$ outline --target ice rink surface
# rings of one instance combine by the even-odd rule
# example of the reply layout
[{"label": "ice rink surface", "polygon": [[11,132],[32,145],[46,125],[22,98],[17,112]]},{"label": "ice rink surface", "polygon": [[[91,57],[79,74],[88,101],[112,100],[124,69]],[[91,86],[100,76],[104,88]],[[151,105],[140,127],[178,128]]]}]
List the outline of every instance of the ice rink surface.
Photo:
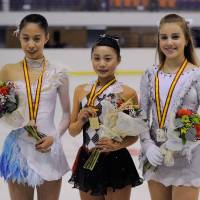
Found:
[{"label": "ice rink surface", "polygon": [[[81,145],[82,141],[82,136],[81,134],[74,138],[69,135],[66,133],[63,137],[62,139],[63,147],[70,165],[71,167],[79,146]],[[69,178],[71,173],[70,172],[64,176],[61,191],[60,200],[79,200],[79,193],[77,189],[73,189],[71,185],[67,182]],[[142,185],[132,189],[131,200],[150,200],[150,199],[146,182],[145,181]],[[75,86],[76,86],[80,84],[88,82],[88,80],[95,80],[95,76],[70,76],[70,95],[71,101],[73,97],[73,93]],[[118,76],[118,80],[123,82],[133,88],[138,92],[139,92],[139,88],[140,76],[137,76],[132,75],[128,76]],[[7,185],[1,178],[0,181],[0,200],[10,200],[8,192]],[[134,160],[136,167],[138,168],[139,163],[138,162],[138,158],[137,154],[140,147],[139,143],[136,143],[129,148]],[[2,148],[3,142],[6,136],[7,135],[1,134],[5,131],[2,130],[5,128],[0,125],[0,129],[2,132],[0,135],[0,151]],[[58,124],[58,121],[60,113],[59,101],[57,102],[58,106],[57,106],[55,120],[56,124]],[[37,199],[35,194],[35,200]],[[140,169],[139,172],[141,174]],[[72,101],[71,102],[72,105]]]}]

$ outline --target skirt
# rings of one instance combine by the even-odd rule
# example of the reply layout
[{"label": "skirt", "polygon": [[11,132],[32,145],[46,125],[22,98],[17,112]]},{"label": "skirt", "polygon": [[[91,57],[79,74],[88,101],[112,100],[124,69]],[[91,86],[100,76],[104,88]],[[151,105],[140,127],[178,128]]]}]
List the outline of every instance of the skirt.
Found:
[{"label": "skirt", "polygon": [[20,139],[19,136],[25,131],[23,128],[19,128],[19,129],[11,131],[10,133],[5,140],[2,153],[1,152],[0,159],[0,176],[4,178],[5,181],[10,181],[15,182],[19,184],[28,184],[28,186],[34,187],[42,184],[44,181],[41,177],[28,166],[26,158],[22,155],[21,150],[21,149],[18,143]]},{"label": "skirt", "polygon": [[200,145],[199,145],[193,149],[192,154],[191,161],[190,161],[184,156],[179,153],[175,154],[174,162],[175,161],[173,166],[169,167],[162,165],[161,165],[153,172],[149,172],[147,171],[144,175],[145,180],[149,181],[150,180],[154,180],[161,183],[167,187],[172,185],[175,186],[199,187],[200,187],[200,170],[199,166],[200,162]]},{"label": "skirt", "polygon": [[73,169],[72,175],[68,183],[72,183],[74,186],[74,188],[77,188],[82,191],[88,192],[92,195],[96,196],[107,195],[107,188],[111,187],[114,191],[117,189],[121,189],[129,184],[133,187],[142,184],[143,180],[140,178],[133,161],[130,154],[126,148],[117,151],[106,153],[101,153],[95,166],[93,170],[91,171],[87,169],[83,168],[83,166],[89,157],[91,153],[83,145],[79,150],[77,157],[74,164]]}]

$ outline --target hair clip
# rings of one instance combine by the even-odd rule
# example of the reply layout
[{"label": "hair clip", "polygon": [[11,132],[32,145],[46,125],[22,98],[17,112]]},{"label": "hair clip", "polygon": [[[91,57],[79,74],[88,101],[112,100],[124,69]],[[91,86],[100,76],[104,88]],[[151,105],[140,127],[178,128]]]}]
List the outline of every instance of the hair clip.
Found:
[{"label": "hair clip", "polygon": [[185,20],[188,27],[190,27],[192,25],[193,21],[194,20],[190,18]]},{"label": "hair clip", "polygon": [[16,27],[16,29],[13,33],[14,36],[17,37],[18,37],[20,30],[19,23]]}]

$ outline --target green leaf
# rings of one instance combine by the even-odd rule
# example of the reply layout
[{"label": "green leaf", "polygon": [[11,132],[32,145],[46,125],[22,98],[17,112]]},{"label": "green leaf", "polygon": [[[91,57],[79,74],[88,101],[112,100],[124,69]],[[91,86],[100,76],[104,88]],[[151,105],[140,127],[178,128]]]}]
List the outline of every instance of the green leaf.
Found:
[{"label": "green leaf", "polygon": [[181,121],[182,123],[186,123],[190,122],[189,116],[185,115],[183,117],[182,115]]}]

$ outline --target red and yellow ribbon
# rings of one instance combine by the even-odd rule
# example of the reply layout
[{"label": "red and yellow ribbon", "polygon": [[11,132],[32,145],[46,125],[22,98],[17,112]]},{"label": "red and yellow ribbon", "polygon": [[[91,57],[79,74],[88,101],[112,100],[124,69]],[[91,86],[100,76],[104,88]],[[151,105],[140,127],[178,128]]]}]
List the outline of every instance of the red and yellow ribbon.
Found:
[{"label": "red and yellow ribbon", "polygon": [[36,121],[39,105],[41,89],[43,77],[44,72],[46,67],[46,62],[44,58],[42,70],[37,82],[37,87],[34,102],[33,101],[31,88],[30,79],[29,75],[28,70],[26,59],[24,59],[23,62],[23,67],[24,75],[26,86],[27,95],[29,108],[29,117],[32,122],[32,120]]},{"label": "red and yellow ribbon", "polygon": [[96,92],[98,93],[95,93],[98,83],[98,81],[96,81],[92,87],[89,98],[87,104],[87,106],[94,106],[94,102],[97,97],[98,96],[104,92],[102,91],[104,91],[111,85],[116,82],[116,79],[114,78],[105,85],[98,91]]},{"label": "red and yellow ribbon", "polygon": [[164,105],[163,112],[161,112],[160,94],[159,88],[160,89],[159,83],[159,79],[158,75],[159,73],[159,69],[155,77],[155,95],[156,103],[157,115],[159,126],[159,128],[163,128],[163,127],[165,123],[166,118],[168,110],[175,87],[182,73],[187,65],[188,62],[186,58],[177,72],[172,82],[168,92],[166,100]]}]

